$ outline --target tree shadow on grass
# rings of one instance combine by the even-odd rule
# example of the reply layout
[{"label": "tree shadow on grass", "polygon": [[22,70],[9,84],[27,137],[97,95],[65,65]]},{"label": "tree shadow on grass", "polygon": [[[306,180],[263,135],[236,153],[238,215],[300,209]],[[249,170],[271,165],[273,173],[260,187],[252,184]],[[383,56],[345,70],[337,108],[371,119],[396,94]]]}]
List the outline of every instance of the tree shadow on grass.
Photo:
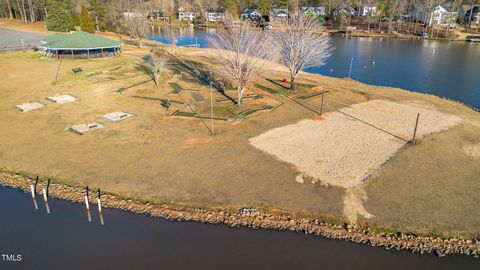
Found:
[{"label": "tree shadow on grass", "polygon": [[192,61],[186,61],[178,58],[174,56],[172,56],[167,63],[168,67],[174,72],[184,74],[190,77],[191,81],[209,87],[211,82],[213,88],[219,93],[235,104],[237,104],[236,100],[225,93],[225,88],[221,85],[225,85],[222,81],[215,79],[214,75],[212,74],[204,64]]}]

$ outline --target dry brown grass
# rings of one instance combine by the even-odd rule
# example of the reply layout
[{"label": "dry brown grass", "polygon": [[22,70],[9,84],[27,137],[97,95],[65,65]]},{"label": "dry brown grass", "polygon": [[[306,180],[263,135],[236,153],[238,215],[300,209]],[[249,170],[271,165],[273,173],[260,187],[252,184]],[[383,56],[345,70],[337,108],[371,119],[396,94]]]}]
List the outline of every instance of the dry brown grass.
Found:
[{"label": "dry brown grass", "polygon": [[[210,135],[203,122],[197,119],[172,119],[158,102],[130,97],[137,94],[159,97],[166,96],[171,89],[167,82],[177,81],[208,92],[188,72],[171,70],[157,88],[151,81],[117,94],[114,90],[148,79],[136,66],[146,51],[130,48],[131,53],[119,57],[94,60],[62,61],[58,83],[52,83],[59,63],[54,60],[44,59],[30,52],[5,53],[0,55],[0,127],[0,166],[5,170],[22,172],[47,177],[69,184],[99,187],[103,190],[155,201],[173,201],[202,206],[228,205],[233,206],[267,206],[319,216],[344,219],[344,189],[313,184],[311,178],[304,176],[304,184],[296,183],[297,169],[249,145],[248,139],[272,129],[313,117],[315,113],[284,97],[253,88],[249,89],[279,104],[274,110],[253,116],[235,124],[216,122],[216,135]],[[359,215],[357,222],[423,232],[434,231],[447,234],[476,235],[480,232],[479,184],[480,166],[479,160],[467,155],[461,147],[466,143],[479,144],[480,115],[463,106],[434,97],[397,90],[360,84],[350,80],[303,74],[299,79],[331,90],[327,98],[328,110],[371,99],[417,104],[461,117],[464,123],[447,131],[424,137],[414,146],[405,147],[376,175],[370,180],[360,198],[367,213],[375,216],[368,219]],[[81,136],[65,131],[67,126],[88,121],[99,121],[102,114],[119,110],[134,113],[137,117],[116,124],[104,123],[109,127]],[[12,105],[29,100],[45,101],[44,97],[61,92],[80,97],[77,101],[65,105],[47,103],[44,109],[20,114]],[[200,50],[180,49],[176,54],[185,60],[205,63],[207,58],[189,53]],[[278,69],[271,69],[264,77],[281,78],[286,76]],[[319,106],[320,98],[304,101],[305,105]],[[86,72],[74,75],[70,68],[81,66]],[[86,76],[101,71],[101,77]],[[107,81],[110,75],[120,79]],[[125,79],[126,74],[138,76]],[[119,71],[111,71],[119,66]]]}]

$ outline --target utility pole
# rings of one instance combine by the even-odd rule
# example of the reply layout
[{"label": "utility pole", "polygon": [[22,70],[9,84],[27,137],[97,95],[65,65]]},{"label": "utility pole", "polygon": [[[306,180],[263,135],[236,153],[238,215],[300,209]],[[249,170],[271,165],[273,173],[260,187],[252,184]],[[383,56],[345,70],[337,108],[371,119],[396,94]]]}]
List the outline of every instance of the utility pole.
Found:
[{"label": "utility pole", "polygon": [[419,121],[420,113],[417,113],[416,121],[414,130],[413,137],[411,142],[414,144],[415,144],[416,140],[416,135]]},{"label": "utility pole", "polygon": [[320,115],[323,115],[324,98],[325,94],[325,90],[323,90],[322,93],[321,104],[321,108]]},{"label": "utility pole", "polygon": [[211,131],[213,135],[214,133],[214,121],[213,117],[214,119],[213,112],[213,91],[212,82],[210,82],[210,93],[211,109]]}]

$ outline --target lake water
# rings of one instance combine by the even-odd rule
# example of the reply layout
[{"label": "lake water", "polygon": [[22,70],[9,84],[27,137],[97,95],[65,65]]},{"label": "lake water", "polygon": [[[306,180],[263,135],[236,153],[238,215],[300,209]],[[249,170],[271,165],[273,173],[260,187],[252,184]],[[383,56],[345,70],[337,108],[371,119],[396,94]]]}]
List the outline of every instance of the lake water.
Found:
[{"label": "lake water", "polygon": [[[351,78],[365,83],[386,86],[391,86],[450,98],[480,108],[480,44],[461,42],[435,41],[419,41],[388,39],[383,40],[363,38],[348,39],[340,38],[333,38],[333,44],[336,48],[333,56],[328,59],[326,65],[307,69],[306,71],[337,77],[348,77],[350,70],[350,61],[353,56],[353,61]],[[207,47],[206,38],[212,33],[195,31],[186,29],[180,33],[179,46],[198,43],[202,47]],[[149,39],[170,43],[162,32],[158,32]]]},{"label": "lake water", "polygon": [[0,254],[22,255],[22,262],[10,262],[0,261],[0,269],[175,269],[368,269],[480,269],[480,260],[465,256],[450,256],[439,258],[432,255],[411,254],[405,251],[390,251],[344,241],[327,239],[300,233],[232,228],[222,225],[216,225],[187,222],[177,222],[160,219],[113,209],[104,209],[104,227],[100,223],[96,208],[92,207],[92,223],[88,222],[84,205],[49,198],[51,214],[47,214],[43,201],[38,198],[39,210],[35,210],[30,195],[19,190],[0,187]]}]

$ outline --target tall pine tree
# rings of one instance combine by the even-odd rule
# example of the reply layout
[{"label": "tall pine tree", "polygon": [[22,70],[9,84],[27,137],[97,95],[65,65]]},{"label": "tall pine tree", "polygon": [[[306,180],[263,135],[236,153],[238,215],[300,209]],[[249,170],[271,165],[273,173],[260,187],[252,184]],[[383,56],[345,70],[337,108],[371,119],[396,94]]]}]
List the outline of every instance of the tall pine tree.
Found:
[{"label": "tall pine tree", "polygon": [[86,32],[93,33],[95,32],[95,24],[87,9],[88,8],[84,5],[81,6],[80,21],[80,26],[81,30]]},{"label": "tall pine tree", "polygon": [[73,23],[70,2],[70,0],[46,0],[47,13],[48,15],[45,21],[48,30],[63,32],[71,31],[75,28]]}]

